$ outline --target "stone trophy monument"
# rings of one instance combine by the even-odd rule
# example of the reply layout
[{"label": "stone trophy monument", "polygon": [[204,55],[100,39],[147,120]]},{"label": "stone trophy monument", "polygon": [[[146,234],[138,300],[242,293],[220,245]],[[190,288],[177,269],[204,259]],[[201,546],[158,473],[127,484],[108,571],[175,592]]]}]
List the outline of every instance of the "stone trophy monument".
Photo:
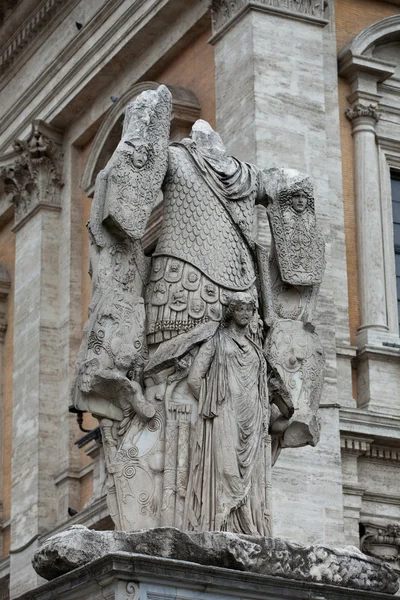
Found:
[{"label": "stone trophy monument", "polygon": [[[108,506],[116,532],[92,532],[79,525],[47,541],[35,556],[34,567],[49,579],[111,552],[124,551],[267,574],[378,591],[396,592],[396,576],[383,564],[354,551],[302,546],[272,537],[271,470],[282,450],[319,443],[318,409],[323,385],[324,353],[313,323],[313,315],[325,265],[324,242],[316,223],[313,188],[308,176],[291,169],[262,169],[228,156],[220,136],[205,121],[196,121],[189,138],[169,144],[171,101],[169,89],[162,85],[155,91],[145,91],[127,107],[121,140],[105,169],[98,174],[89,226],[92,297],[77,363],[73,391],[75,407],[92,413],[99,420],[106,458]],[[151,258],[144,255],[141,242],[150,214],[163,193],[164,211],[159,240]],[[253,238],[253,216],[256,203],[267,207],[272,241],[268,251]]]}]

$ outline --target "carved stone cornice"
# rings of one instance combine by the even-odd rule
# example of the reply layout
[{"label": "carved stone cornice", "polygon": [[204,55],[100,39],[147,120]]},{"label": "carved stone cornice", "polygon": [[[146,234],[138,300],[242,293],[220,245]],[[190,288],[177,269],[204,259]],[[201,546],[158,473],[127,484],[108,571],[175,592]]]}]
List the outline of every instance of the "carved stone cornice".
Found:
[{"label": "carved stone cornice", "polygon": [[244,9],[247,7],[270,9],[274,11],[303,16],[321,20],[324,16],[325,7],[327,4],[326,0],[259,0],[255,1],[249,0],[212,0],[210,6],[212,15],[213,31],[214,35],[225,26]]},{"label": "carved stone cornice", "polygon": [[0,168],[0,178],[3,182],[5,191],[14,207],[15,224],[14,230],[23,224],[30,215],[42,205],[56,209],[60,209],[60,190],[62,186],[61,170],[62,166],[61,137],[59,133],[40,121],[34,121],[28,140],[16,140],[13,145],[15,157],[12,163]]},{"label": "carved stone cornice", "polygon": [[379,114],[376,107],[372,104],[368,105],[364,105],[360,103],[356,103],[352,108],[348,108],[345,112],[345,116],[351,121],[361,117],[366,117],[371,119],[376,122],[379,120]]},{"label": "carved stone cornice", "polygon": [[371,447],[371,443],[373,442],[373,438],[365,438],[353,436],[345,436],[341,435],[341,449],[346,452],[355,453],[358,455],[362,455],[369,454]]},{"label": "carved stone cornice", "polygon": [[[41,3],[36,11],[29,20],[25,22],[21,28],[16,31],[12,39],[0,51],[0,77],[26,47],[33,38],[41,31],[48,22],[64,4],[64,0],[47,0]],[[17,4],[14,2],[8,0],[9,4]]]}]

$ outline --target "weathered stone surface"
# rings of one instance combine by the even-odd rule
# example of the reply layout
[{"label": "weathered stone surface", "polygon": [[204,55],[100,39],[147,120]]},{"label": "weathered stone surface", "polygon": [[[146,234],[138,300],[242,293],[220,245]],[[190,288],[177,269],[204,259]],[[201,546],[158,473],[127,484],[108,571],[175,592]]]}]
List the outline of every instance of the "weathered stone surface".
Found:
[{"label": "weathered stone surface", "polygon": [[[108,508],[118,530],[131,531],[143,527],[172,526],[191,531],[231,531],[251,535],[271,535],[271,469],[282,448],[317,443],[319,430],[316,416],[322,383],[323,353],[305,327],[313,329],[311,317],[324,267],[324,241],[316,225],[313,188],[307,176],[294,170],[276,169],[262,172],[258,167],[229,156],[219,134],[204,120],[195,121],[189,138],[168,146],[171,100],[169,90],[161,85],[157,90],[143,92],[128,106],[121,141],[105,169],[98,175],[90,220],[92,298],[77,363],[74,402],[77,409],[91,411],[100,421],[105,451]],[[161,232],[149,265],[140,243],[151,210],[162,190],[164,202]],[[252,239],[255,203],[267,205],[276,249],[268,255]],[[299,333],[283,332],[292,342],[289,348],[278,335],[266,337],[268,329],[278,318],[301,321]],[[289,311],[279,310],[284,295],[289,296]],[[263,266],[260,273],[261,286],[256,285],[258,265]]]},{"label": "weathered stone surface", "polygon": [[393,594],[398,590],[398,579],[396,574],[389,566],[374,558],[368,557],[352,547],[344,549],[335,549],[325,545],[305,546],[278,538],[238,535],[227,532],[182,532],[174,528],[164,527],[130,533],[115,531],[98,532],[81,526],[75,526],[49,539],[36,552],[33,559],[33,565],[37,573],[49,580],[109,554],[124,552],[188,561],[203,565],[214,566],[298,580]]}]

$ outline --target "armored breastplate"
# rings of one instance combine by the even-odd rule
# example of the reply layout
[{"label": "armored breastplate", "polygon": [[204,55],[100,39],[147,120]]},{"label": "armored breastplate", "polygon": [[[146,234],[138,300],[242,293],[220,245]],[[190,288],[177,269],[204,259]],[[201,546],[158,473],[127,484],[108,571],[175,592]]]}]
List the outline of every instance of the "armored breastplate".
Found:
[{"label": "armored breastplate", "polygon": [[170,147],[168,172],[164,184],[164,200],[165,206],[161,233],[154,256],[168,256],[177,258],[195,266],[212,281],[228,289],[235,290],[247,290],[255,280],[255,271],[250,251],[243,237],[224,207],[207,184],[184,148]]}]

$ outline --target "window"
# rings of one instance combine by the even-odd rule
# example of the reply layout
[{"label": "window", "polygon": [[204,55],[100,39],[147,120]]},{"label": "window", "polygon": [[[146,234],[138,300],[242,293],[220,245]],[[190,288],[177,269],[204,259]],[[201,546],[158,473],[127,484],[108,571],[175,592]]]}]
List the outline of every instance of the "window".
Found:
[{"label": "window", "polygon": [[400,172],[391,171],[391,178],[392,205],[393,213],[393,228],[394,240],[395,262],[396,274],[397,296],[397,301],[399,325],[400,329]]}]

